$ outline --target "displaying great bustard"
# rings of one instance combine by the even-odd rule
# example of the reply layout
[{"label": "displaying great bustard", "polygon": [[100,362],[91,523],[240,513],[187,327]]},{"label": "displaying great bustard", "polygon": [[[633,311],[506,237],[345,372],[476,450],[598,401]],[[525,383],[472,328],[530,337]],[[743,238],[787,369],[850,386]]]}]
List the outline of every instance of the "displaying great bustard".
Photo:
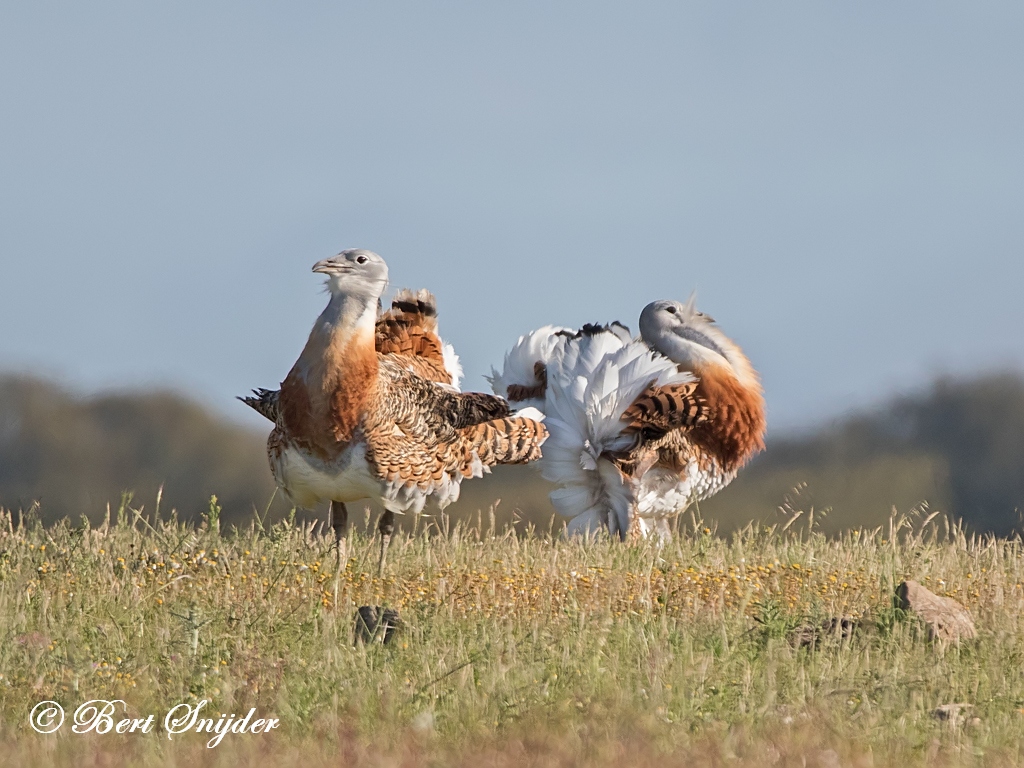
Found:
[{"label": "displaying great bustard", "polygon": [[326,275],[330,301],[316,322],[303,351],[278,391],[260,390],[244,401],[276,422],[267,444],[271,468],[279,486],[295,505],[309,509],[324,500],[331,500],[332,521],[340,553],[347,528],[346,502],[375,498],[385,509],[378,526],[382,537],[379,568],[383,569],[396,513],[419,513],[430,496],[442,507],[458,499],[461,480],[480,476],[496,464],[522,463],[536,459],[547,434],[539,413],[514,415],[503,399],[481,393],[457,392],[457,360],[436,335],[436,311],[429,293],[399,294],[391,311],[378,319],[379,299],[387,284],[388,270],[383,258],[370,251],[357,249],[317,262],[312,271]]},{"label": "displaying great bustard", "polygon": [[543,476],[560,486],[550,497],[559,513],[570,518],[567,531],[574,533],[604,528],[623,539],[629,530],[669,537],[671,520],[693,503],[708,498],[726,486],[753,454],[762,449],[765,426],[764,402],[758,376],[740,349],[707,316],[697,311],[692,301],[655,301],[642,310],[639,337],[634,339],[623,325],[586,326],[577,333],[549,326],[521,337],[506,356],[503,370],[491,372],[493,391],[515,403],[531,403],[544,411],[550,435],[540,465]]}]

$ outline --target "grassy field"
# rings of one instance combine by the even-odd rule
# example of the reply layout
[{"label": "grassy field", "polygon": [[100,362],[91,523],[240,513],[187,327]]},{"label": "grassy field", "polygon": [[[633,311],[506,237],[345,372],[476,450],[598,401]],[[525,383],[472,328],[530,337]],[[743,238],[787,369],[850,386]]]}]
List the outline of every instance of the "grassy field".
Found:
[{"label": "grassy field", "polygon": [[[494,531],[484,514],[478,526],[444,531],[444,522],[395,539],[383,579],[376,576],[377,542],[357,534],[350,541],[346,568],[339,573],[329,542],[309,523],[285,522],[221,532],[215,509],[199,527],[143,514],[126,505],[101,527],[66,522],[49,527],[7,511],[0,515],[0,762],[13,765],[381,765],[549,766],[802,765],[1011,765],[1024,761],[1024,565],[1020,540],[970,538],[941,520],[899,517],[883,528],[829,538],[808,529],[805,515],[788,528],[749,528],[724,539],[693,518],[670,544],[567,541],[541,534]],[[892,607],[893,588],[908,577],[966,604],[978,624],[979,639],[958,647],[930,644],[917,620]],[[171,707],[207,700],[202,716],[248,713],[281,721],[271,733],[227,734],[216,748],[206,748],[212,734],[182,733],[168,739],[162,720]],[[72,734],[75,708],[91,700],[124,700],[128,718],[156,717],[151,733]],[[398,609],[403,625],[389,645],[353,643],[353,614],[363,604]],[[813,648],[796,648],[789,638],[794,627],[841,616],[861,619],[851,639],[824,635]],[[29,713],[40,700],[58,701],[68,716],[58,734],[42,735],[29,728]],[[939,721],[932,711],[944,703],[970,703],[959,719]]]}]

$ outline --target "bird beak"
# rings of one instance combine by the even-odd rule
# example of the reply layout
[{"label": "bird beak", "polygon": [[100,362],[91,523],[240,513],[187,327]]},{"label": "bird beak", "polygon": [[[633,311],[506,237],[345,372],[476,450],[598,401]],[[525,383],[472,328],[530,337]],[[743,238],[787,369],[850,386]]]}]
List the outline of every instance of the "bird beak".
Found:
[{"label": "bird beak", "polygon": [[342,265],[332,258],[328,258],[319,261],[313,266],[312,271],[315,273],[329,274],[334,274],[342,270]]}]

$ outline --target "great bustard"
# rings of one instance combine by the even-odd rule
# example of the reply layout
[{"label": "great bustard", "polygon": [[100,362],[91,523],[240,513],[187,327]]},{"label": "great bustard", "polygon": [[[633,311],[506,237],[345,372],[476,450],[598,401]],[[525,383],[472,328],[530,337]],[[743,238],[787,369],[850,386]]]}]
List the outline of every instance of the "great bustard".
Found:
[{"label": "great bustard", "polygon": [[329,303],[314,325],[304,349],[278,391],[256,390],[256,397],[242,399],[276,422],[267,444],[271,468],[278,485],[295,505],[307,508],[330,499],[333,524],[342,562],[342,543],[347,530],[346,502],[372,498],[382,503],[380,570],[384,565],[396,513],[419,513],[430,496],[442,507],[458,499],[461,480],[480,476],[496,464],[522,463],[536,459],[547,434],[539,413],[511,414],[504,399],[480,393],[457,392],[457,359],[436,336],[436,325],[427,320],[435,312],[430,294],[402,294],[390,312],[378,319],[379,299],[387,284],[388,270],[383,258],[373,252],[355,248],[316,263],[312,271],[328,275]]},{"label": "great bustard", "polygon": [[631,528],[644,536],[653,531],[667,539],[671,520],[693,503],[708,498],[726,486],[753,454],[762,449],[765,426],[764,400],[758,378],[745,354],[691,302],[655,301],[644,309],[640,319],[641,336],[633,340],[623,325],[587,326],[575,333],[549,326],[522,337],[506,356],[504,371],[491,375],[493,390],[513,402],[532,403],[544,411],[550,435],[540,465],[543,476],[561,486],[550,497],[559,513],[570,518],[569,533],[606,528],[623,539]]}]

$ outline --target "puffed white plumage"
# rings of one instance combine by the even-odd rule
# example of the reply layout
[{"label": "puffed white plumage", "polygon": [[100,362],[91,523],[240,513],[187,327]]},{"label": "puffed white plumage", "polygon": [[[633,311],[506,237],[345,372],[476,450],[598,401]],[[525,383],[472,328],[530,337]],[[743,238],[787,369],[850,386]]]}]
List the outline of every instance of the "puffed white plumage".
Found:
[{"label": "puffed white plumage", "polygon": [[543,411],[544,405],[544,392],[546,383],[545,366],[552,354],[562,333],[571,332],[568,328],[551,325],[547,325],[521,336],[513,346],[505,355],[502,370],[498,371],[492,367],[490,376],[485,377],[491,385],[493,392],[498,396],[525,406],[531,406]]},{"label": "puffed white plumage", "polygon": [[[764,404],[758,377],[738,346],[716,327],[712,319],[696,310],[692,298],[689,302],[659,301],[649,304],[641,315],[641,336],[632,340],[623,325],[587,326],[578,333],[540,329],[522,337],[506,356],[515,367],[491,378],[504,384],[511,403],[518,394],[529,395],[531,404],[542,399],[550,435],[539,466],[544,477],[561,486],[550,495],[557,512],[568,518],[569,534],[604,529],[622,538],[629,531],[668,537],[672,520],[692,503],[709,497],[729,483],[748,458],[763,447]],[[518,390],[507,381],[530,385]]]},{"label": "puffed white plumage", "polygon": [[562,486],[551,494],[552,503],[560,514],[570,519],[570,533],[604,526],[614,535],[625,535],[630,521],[631,493],[611,457],[631,448],[638,437],[623,422],[624,414],[636,400],[651,388],[693,382],[692,374],[682,372],[668,359],[653,352],[644,344],[613,328],[594,328],[578,335],[560,334],[548,360],[544,409],[550,436],[544,448],[540,466],[543,477]]}]

